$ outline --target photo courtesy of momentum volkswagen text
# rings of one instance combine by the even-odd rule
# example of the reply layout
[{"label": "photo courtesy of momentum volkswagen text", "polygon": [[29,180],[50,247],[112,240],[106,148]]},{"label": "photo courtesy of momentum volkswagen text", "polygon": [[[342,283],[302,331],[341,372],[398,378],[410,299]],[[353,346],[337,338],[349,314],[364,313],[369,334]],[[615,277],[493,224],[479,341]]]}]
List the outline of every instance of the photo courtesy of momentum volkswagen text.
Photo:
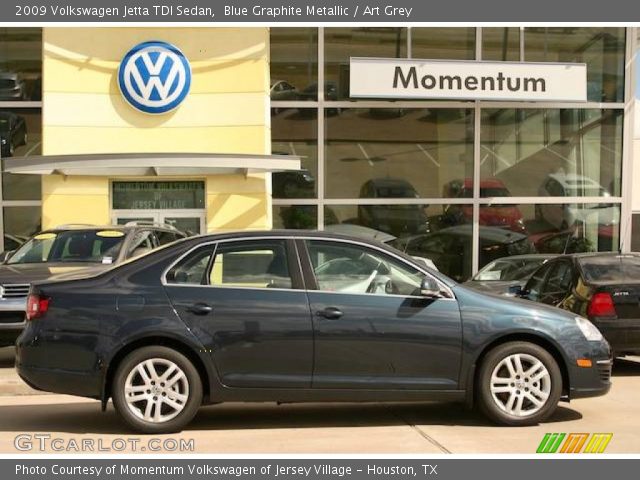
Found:
[{"label": "photo courtesy of momentum volkswagen text", "polygon": [[187,480],[389,480],[452,479],[628,478],[636,476],[640,459],[640,189],[640,35],[640,6],[622,0],[573,2],[388,0],[179,0],[14,0],[0,3],[0,477],[12,480],[143,480],[151,477]]}]

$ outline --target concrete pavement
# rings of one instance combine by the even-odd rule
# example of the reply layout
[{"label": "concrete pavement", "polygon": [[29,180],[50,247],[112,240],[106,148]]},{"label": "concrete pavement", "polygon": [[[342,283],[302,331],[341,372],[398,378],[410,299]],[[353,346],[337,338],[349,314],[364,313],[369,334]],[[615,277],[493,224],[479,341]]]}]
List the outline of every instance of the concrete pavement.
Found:
[{"label": "concrete pavement", "polygon": [[[612,432],[614,436],[607,449],[607,453],[640,453],[640,357],[630,360],[621,360],[615,366],[612,393],[603,397],[575,401],[570,404],[562,403],[556,414],[546,424],[522,428],[498,427],[488,423],[478,413],[465,411],[460,405],[436,403],[382,404],[296,404],[290,405],[260,404],[227,404],[202,408],[188,429],[179,434],[159,437],[148,437],[131,433],[119,419],[111,406],[106,413],[101,413],[99,402],[58,395],[0,394],[0,453],[17,453],[13,440],[19,434],[31,435],[46,432],[59,441],[63,448],[89,440],[106,448],[114,447],[114,442],[136,440],[135,451],[147,446],[148,438],[193,440],[194,453],[518,453],[533,453],[546,432]],[[10,378],[10,373],[1,370],[0,379]],[[132,445],[128,445],[125,451],[133,451]]]}]

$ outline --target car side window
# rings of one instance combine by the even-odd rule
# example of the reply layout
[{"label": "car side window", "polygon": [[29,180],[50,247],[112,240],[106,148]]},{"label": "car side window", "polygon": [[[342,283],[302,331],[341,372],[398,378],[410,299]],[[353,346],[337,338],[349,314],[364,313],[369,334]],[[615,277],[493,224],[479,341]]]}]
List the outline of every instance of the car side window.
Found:
[{"label": "car side window", "polygon": [[376,250],[362,246],[343,242],[335,242],[320,240],[308,240],[307,245],[319,291],[340,292],[358,294],[376,294],[381,295],[390,294],[419,296],[423,273],[407,264]]},{"label": "car side window", "polygon": [[166,282],[170,284],[195,285],[206,285],[206,274],[208,265],[214,250],[214,245],[209,245],[197,249],[190,253],[175,264],[166,274]]},{"label": "car side window", "polygon": [[209,276],[209,284],[213,286],[251,288],[281,288],[288,289],[292,288],[292,280],[288,261],[286,241],[281,239],[268,239],[266,240],[256,240],[220,243],[217,248]]},{"label": "car side window", "polygon": [[573,274],[573,270],[570,263],[565,261],[556,263],[550,272],[542,289],[541,296],[541,301],[545,303],[552,304],[560,302],[568,292],[572,284]]},{"label": "car side window", "polygon": [[175,232],[164,230],[157,230],[155,233],[159,246],[165,245],[173,242],[180,238]]},{"label": "car side window", "polygon": [[152,230],[142,230],[135,233],[127,250],[127,258],[136,257],[149,252],[157,246],[157,241]]},{"label": "car side window", "polygon": [[547,263],[538,269],[529,280],[525,286],[526,296],[529,300],[535,301],[539,301],[544,284],[545,278],[550,269],[555,265],[552,263]]}]

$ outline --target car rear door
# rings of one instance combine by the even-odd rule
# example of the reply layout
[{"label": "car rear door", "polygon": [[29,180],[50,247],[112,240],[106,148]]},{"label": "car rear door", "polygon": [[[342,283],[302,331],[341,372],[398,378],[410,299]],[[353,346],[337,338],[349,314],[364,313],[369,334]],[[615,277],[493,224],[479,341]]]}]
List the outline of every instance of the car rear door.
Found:
[{"label": "car rear door", "polygon": [[309,306],[294,242],[283,238],[268,237],[263,239],[244,239],[214,243],[196,248],[167,272],[165,280],[166,290],[177,313],[201,341],[210,353],[222,383],[230,387],[305,388],[311,385],[313,354],[313,333]]},{"label": "car rear door", "polygon": [[462,336],[459,306],[452,294],[449,298],[430,299],[420,295],[420,283],[425,274],[402,260],[387,253],[362,244],[324,239],[311,239],[297,242],[305,270],[315,335],[313,388],[407,389],[452,390],[458,389]]}]

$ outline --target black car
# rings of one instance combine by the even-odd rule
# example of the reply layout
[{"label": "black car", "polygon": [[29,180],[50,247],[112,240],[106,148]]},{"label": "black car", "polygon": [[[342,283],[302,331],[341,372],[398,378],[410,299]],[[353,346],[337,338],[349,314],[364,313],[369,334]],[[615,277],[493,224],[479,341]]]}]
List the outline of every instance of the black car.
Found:
[{"label": "black car", "polygon": [[[445,272],[457,281],[463,281],[471,277],[471,261],[473,226],[469,224],[463,224],[452,227],[444,228],[433,233],[399,238],[391,243],[392,246],[410,255],[428,258],[434,262],[439,270]],[[502,257],[534,253],[535,249],[529,239],[525,234],[514,232],[503,228],[479,226],[480,245],[479,258],[480,264],[485,264]]]},{"label": "black car", "polygon": [[558,307],[589,319],[601,330],[616,356],[640,354],[640,254],[596,253],[579,253],[568,255],[563,255],[550,260],[536,271],[519,294],[522,298]]},{"label": "black car", "polygon": [[14,251],[4,252],[5,259],[0,266],[0,347],[12,345],[24,327],[28,291],[32,282],[74,272],[106,270],[112,266],[166,244],[185,237],[185,234],[170,226],[132,222],[126,225],[108,226],[74,225],[65,225],[40,232],[27,240]]},{"label": "black car", "polygon": [[26,123],[24,117],[23,117],[11,112],[0,112],[0,156],[6,158],[14,155],[16,148],[27,144],[27,136]]},{"label": "black car", "polygon": [[89,278],[39,282],[31,288],[27,313],[27,327],[17,342],[16,366],[20,376],[33,388],[100,399],[104,406],[110,397],[125,422],[140,432],[157,433],[179,430],[192,419],[200,405],[222,402],[414,401],[443,400],[477,403],[492,420],[509,425],[533,424],[550,417],[558,401],[605,394],[610,389],[610,354],[608,345],[590,321],[560,310],[517,299],[485,295],[460,285],[394,249],[376,242],[320,232],[282,231],[259,231],[206,235],[183,240]]},{"label": "black car", "polygon": [[[419,233],[427,233],[430,229],[429,221],[426,211],[426,206],[414,204],[390,204],[384,205],[374,204],[372,205],[359,205],[357,222],[361,225],[388,233],[398,237]],[[403,179],[397,178],[374,178],[366,182],[361,186],[359,195],[360,199],[393,199],[402,198],[417,199],[419,195],[411,183]]]},{"label": "black car", "polygon": [[528,280],[537,269],[547,261],[556,256],[552,254],[530,254],[528,255],[516,255],[497,259],[484,266],[476,275],[465,283],[465,285],[488,293],[507,295],[514,295],[518,288],[523,288]]}]

